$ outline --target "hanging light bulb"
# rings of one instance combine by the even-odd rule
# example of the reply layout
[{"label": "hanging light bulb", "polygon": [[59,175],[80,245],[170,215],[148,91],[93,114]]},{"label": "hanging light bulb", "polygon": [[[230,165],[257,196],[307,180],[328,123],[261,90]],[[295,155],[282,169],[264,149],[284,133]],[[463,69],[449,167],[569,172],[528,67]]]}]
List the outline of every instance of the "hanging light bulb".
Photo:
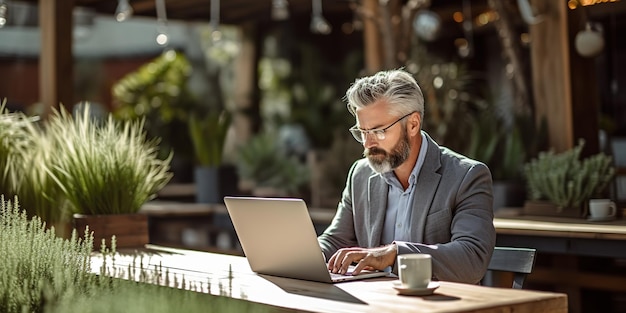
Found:
[{"label": "hanging light bulb", "polygon": [[431,42],[435,40],[440,30],[441,26],[441,20],[438,14],[432,11],[425,9],[418,11],[413,21],[413,28],[418,37],[423,40]]},{"label": "hanging light bulb", "polygon": [[0,0],[0,28],[1,28],[5,26],[7,21],[6,17],[7,7],[6,3],[2,0]]},{"label": "hanging light bulb", "polygon": [[221,32],[219,31],[220,19],[220,0],[211,0],[210,5],[210,18],[209,25],[210,23],[212,34],[211,32],[211,37],[214,42],[220,41],[222,36],[221,37]]},{"label": "hanging light bulb", "polygon": [[167,24],[166,6],[165,5],[164,0],[155,0],[157,17],[157,29],[158,35],[157,33],[156,40],[157,44],[163,46],[167,45],[169,40],[167,32],[168,27]]},{"label": "hanging light bulb", "polygon": [[288,3],[287,0],[273,0],[272,3],[272,8],[271,15],[272,19],[277,21],[284,20],[288,19],[289,17]]},{"label": "hanging light bulb", "polygon": [[126,20],[131,17],[133,13],[133,9],[131,5],[129,4],[128,0],[118,0],[118,4],[115,13],[115,17],[118,22],[122,22]]},{"label": "hanging light bulb", "polygon": [[310,27],[311,32],[319,34],[329,34],[332,30],[331,26],[322,15],[322,0],[312,0],[312,17]]}]

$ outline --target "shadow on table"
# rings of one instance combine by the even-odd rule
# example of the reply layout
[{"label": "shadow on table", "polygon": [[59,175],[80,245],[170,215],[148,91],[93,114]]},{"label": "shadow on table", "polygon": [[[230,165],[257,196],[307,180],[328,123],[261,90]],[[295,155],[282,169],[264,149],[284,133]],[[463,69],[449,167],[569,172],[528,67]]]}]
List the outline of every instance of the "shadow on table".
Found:
[{"label": "shadow on table", "polygon": [[426,296],[422,296],[422,298],[426,301],[452,301],[461,300],[461,298],[455,296],[451,296],[442,294],[437,294],[435,291],[435,294]]},{"label": "shadow on table", "polygon": [[274,284],[285,291],[289,293],[306,296],[325,299],[358,304],[368,304],[332,284],[314,282],[266,275],[258,275]]}]

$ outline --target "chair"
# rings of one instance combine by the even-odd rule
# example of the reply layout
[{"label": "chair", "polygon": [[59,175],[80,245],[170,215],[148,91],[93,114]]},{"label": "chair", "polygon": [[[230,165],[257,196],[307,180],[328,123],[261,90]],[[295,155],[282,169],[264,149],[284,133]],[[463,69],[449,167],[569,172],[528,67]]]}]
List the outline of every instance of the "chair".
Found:
[{"label": "chair", "polygon": [[512,288],[517,289],[522,289],[523,284],[527,275],[531,273],[535,263],[536,249],[528,248],[500,247],[495,247],[493,253],[492,257],[488,266],[488,271],[495,271],[510,272],[514,274]]}]

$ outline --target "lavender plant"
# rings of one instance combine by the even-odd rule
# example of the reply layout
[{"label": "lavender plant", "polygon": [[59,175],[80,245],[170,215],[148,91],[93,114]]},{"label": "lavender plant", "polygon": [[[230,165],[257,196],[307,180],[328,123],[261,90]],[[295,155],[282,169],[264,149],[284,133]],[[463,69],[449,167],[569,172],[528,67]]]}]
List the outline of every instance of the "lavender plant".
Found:
[{"label": "lavender plant", "polygon": [[0,252],[0,307],[0,311],[9,313],[36,312],[43,312],[43,303],[53,303],[64,297],[88,292],[91,286],[96,286],[95,276],[89,274],[90,264],[90,255],[93,243],[90,236],[86,236],[84,240],[79,240],[75,231],[69,240],[59,238],[54,234],[54,230],[46,228],[45,224],[37,217],[29,219],[25,213],[19,209],[19,205],[16,198],[14,202],[5,202],[4,196],[0,196]]}]

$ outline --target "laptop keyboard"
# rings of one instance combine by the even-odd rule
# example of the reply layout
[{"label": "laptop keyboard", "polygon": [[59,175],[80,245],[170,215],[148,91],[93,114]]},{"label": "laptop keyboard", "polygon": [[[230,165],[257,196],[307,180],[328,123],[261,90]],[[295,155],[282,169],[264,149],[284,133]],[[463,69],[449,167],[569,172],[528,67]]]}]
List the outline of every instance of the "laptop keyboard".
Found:
[{"label": "laptop keyboard", "polygon": [[331,275],[331,279],[335,279],[344,277],[348,276],[352,276],[352,272],[348,272],[345,274],[333,273],[329,271],[330,275]]}]

